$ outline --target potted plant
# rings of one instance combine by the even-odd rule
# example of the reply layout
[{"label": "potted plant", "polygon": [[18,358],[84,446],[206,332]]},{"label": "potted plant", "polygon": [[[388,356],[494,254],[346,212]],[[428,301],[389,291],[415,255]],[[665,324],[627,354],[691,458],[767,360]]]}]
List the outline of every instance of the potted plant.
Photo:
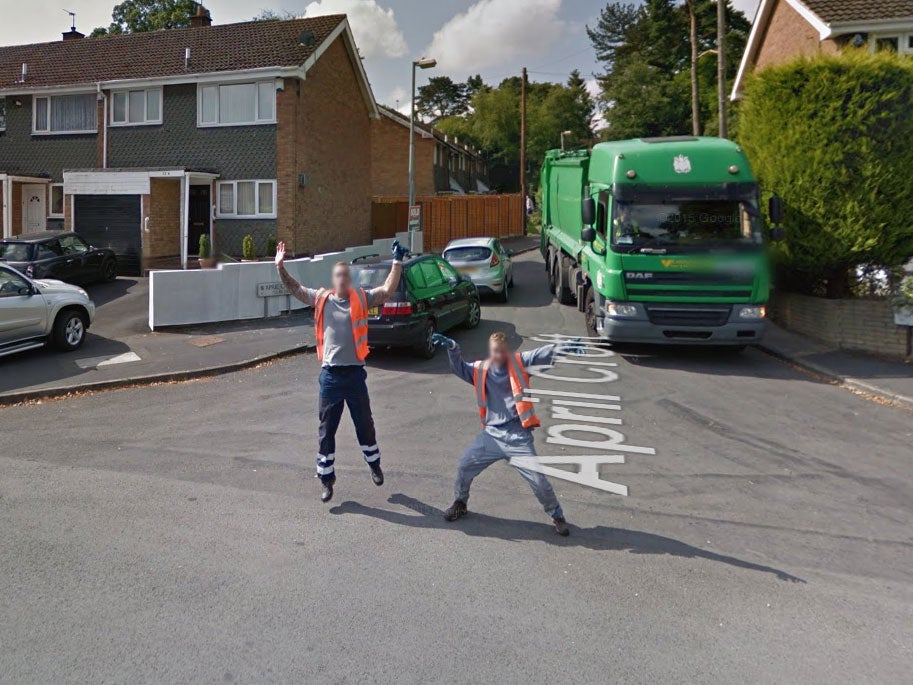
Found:
[{"label": "potted plant", "polygon": [[267,240],[267,252],[266,257],[268,261],[274,260],[275,256],[278,242],[276,236],[270,235]]},{"label": "potted plant", "polygon": [[199,250],[198,254],[199,260],[199,265],[201,269],[210,269],[215,267],[216,260],[212,255],[212,250],[210,236],[205,233],[200,236],[199,243]]},{"label": "potted plant", "polygon": [[242,262],[248,262],[257,261],[255,245],[252,235],[248,234],[244,236],[242,243]]}]

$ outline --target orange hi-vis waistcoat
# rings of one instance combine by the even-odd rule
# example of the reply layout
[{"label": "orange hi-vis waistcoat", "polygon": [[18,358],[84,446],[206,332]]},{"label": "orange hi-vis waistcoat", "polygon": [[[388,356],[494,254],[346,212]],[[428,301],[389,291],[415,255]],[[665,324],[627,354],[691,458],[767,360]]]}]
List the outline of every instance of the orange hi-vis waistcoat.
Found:
[{"label": "orange hi-vis waistcoat", "polygon": [[[514,357],[508,357],[508,366],[511,388],[516,409],[523,428],[530,429],[538,427],[542,424],[535,413],[533,403],[525,399],[529,390],[529,376],[523,364],[521,356],[518,352]],[[474,368],[473,381],[476,391],[478,407],[482,425],[486,425],[487,418],[486,381],[490,365],[488,360],[475,362]]]},{"label": "orange hi-vis waistcoat", "polygon": [[[355,342],[356,354],[359,361],[364,361],[369,354],[368,339],[368,313],[367,296],[362,288],[350,289],[349,301],[353,335]],[[325,289],[320,289],[317,294],[315,300],[317,350],[319,359],[323,361],[324,337],[324,312],[327,300],[333,291]]]}]

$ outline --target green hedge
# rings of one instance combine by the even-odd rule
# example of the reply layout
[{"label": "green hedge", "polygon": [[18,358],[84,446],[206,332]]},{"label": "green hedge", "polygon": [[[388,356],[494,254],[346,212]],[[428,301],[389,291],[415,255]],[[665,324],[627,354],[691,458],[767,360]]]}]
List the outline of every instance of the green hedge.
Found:
[{"label": "green hedge", "polygon": [[874,55],[854,50],[847,54],[804,59],[759,71],[748,79],[741,105],[738,137],[766,191],[779,193],[784,199],[786,239],[778,248],[787,288],[835,297],[849,295],[856,267],[895,267],[913,255],[913,59],[886,53]]}]

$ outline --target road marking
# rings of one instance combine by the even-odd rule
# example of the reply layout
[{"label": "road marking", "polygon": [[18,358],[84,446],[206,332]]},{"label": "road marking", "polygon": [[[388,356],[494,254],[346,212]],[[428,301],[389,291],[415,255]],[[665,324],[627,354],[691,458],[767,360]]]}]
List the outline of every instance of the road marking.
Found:
[{"label": "road marking", "polygon": [[75,360],[76,365],[82,369],[90,369],[138,361],[142,360],[136,353],[131,351],[117,355],[109,355]]}]

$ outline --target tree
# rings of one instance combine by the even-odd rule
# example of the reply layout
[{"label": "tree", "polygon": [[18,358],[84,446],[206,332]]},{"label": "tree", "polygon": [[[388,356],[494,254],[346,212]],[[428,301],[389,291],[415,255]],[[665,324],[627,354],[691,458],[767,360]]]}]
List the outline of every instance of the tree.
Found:
[{"label": "tree", "polygon": [[267,8],[261,10],[256,16],[252,17],[252,21],[259,21],[282,20],[295,18],[295,13],[286,10],[278,11]]},{"label": "tree", "polygon": [[587,138],[593,138],[593,131],[592,127],[595,114],[595,103],[579,70],[574,69],[569,76],[567,87],[571,92],[574,98],[577,122],[570,130],[580,130],[580,137]]},{"label": "tree", "polygon": [[125,0],[112,9],[112,23],[107,27],[98,27],[92,31],[91,37],[153,31],[158,30],[187,27],[199,4],[194,0]]},{"label": "tree", "polygon": [[913,147],[909,143],[913,135],[913,60],[894,54],[871,54],[855,51],[836,57],[817,57],[759,70],[747,80],[741,108],[738,137],[766,191],[778,193],[783,198],[786,241],[778,246],[785,272],[780,284],[794,290],[840,298],[850,294],[857,267],[895,268],[913,255]]},{"label": "tree", "polygon": [[480,73],[475,75],[468,77],[466,83],[466,90],[467,98],[470,99],[478,93],[484,91],[490,90],[490,86],[486,85]]},{"label": "tree", "polygon": [[686,0],[686,5],[689,17],[690,68],[691,93],[692,109],[692,129],[695,136],[699,135],[701,131],[700,126],[700,102],[698,72],[698,63],[699,55],[697,19],[695,8],[695,4],[696,0]]},{"label": "tree", "polygon": [[416,107],[420,117],[433,123],[445,118],[462,114],[468,110],[468,90],[466,84],[454,82],[449,76],[437,76],[429,79],[429,83],[418,88]]}]

